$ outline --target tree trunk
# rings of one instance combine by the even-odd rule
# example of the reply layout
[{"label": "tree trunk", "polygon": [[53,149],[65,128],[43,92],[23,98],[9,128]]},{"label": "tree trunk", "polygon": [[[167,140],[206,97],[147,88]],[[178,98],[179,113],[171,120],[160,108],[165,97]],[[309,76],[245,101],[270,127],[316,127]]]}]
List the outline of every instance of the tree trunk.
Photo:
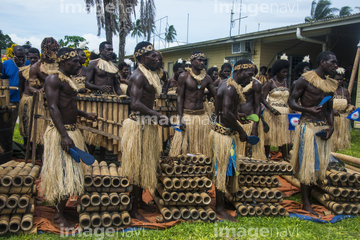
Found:
[{"label": "tree trunk", "polygon": [[122,30],[120,30],[119,33],[119,62],[123,62],[124,61],[125,53],[125,46],[126,36],[127,34]]},{"label": "tree trunk", "polygon": [[105,0],[103,1],[104,7],[105,19],[105,23],[106,41],[112,43],[112,38],[113,34],[112,32],[112,28],[111,23],[112,25],[111,17],[112,19],[112,13],[108,10],[109,8],[110,0]]}]

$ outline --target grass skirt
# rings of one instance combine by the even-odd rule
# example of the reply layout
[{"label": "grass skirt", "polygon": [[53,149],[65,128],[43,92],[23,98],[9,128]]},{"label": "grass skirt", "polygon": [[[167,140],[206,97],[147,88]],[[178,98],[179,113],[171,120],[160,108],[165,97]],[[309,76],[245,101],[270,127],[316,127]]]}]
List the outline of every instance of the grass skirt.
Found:
[{"label": "grass skirt", "polygon": [[348,114],[341,114],[341,116],[335,116],[334,119],[334,131],[332,137],[332,151],[337,151],[345,149],[349,149],[351,146],[350,124],[350,120],[346,118]]},{"label": "grass skirt", "polygon": [[[323,180],[326,178],[325,174],[329,161],[332,142],[332,137],[328,140],[323,140],[314,134],[324,129],[328,129],[330,127],[327,125],[316,125],[312,122],[301,122],[296,128],[293,148],[293,152],[291,160],[291,165],[293,166],[295,175],[301,183],[308,185],[316,184],[317,180]],[[315,171],[315,165],[316,151],[315,147],[317,144],[317,148],[319,163],[319,171]],[[298,155],[302,156],[302,162]],[[303,143],[303,147],[301,149],[301,142]]]},{"label": "grass skirt", "polygon": [[289,131],[289,127],[288,118],[289,108],[287,107],[282,107],[276,106],[275,109],[279,111],[281,115],[276,116],[268,109],[265,110],[263,116],[265,121],[266,121],[270,128],[269,132],[265,134],[264,144],[268,146],[281,146],[285,144],[289,144],[292,142],[291,139],[291,131]]},{"label": "grass skirt", "polygon": [[171,145],[169,156],[177,156],[181,154],[194,153],[201,153],[207,156],[211,155],[211,148],[208,147],[207,141],[209,134],[211,130],[210,118],[204,110],[202,110],[193,112],[198,112],[201,114],[186,114],[186,109],[184,112],[183,119],[186,123],[186,127],[185,131],[181,132],[175,132]]},{"label": "grass skirt", "polygon": [[[44,148],[43,164],[41,174],[41,188],[44,193],[47,200],[51,202],[63,200],[73,195],[78,196],[84,192],[84,176],[81,162],[79,163],[75,162],[70,155],[63,150],[61,144],[61,137],[55,126],[48,126],[45,133],[44,138],[45,143]],[[80,130],[76,129],[75,131],[66,131],[77,147],[82,150],[86,150],[83,137]]]},{"label": "grass skirt", "polygon": [[124,83],[120,83],[120,87],[121,89],[123,94],[126,95],[127,91],[128,85]]},{"label": "grass skirt", "polygon": [[135,121],[127,118],[123,123],[122,132],[122,137],[125,141],[121,141],[122,160],[121,171],[123,176],[130,178],[132,183],[144,189],[146,188],[151,191],[155,190],[157,179],[156,175],[161,149],[161,144],[158,135],[158,125],[142,125],[139,121]]},{"label": "grass skirt", "polygon": [[236,151],[240,150],[240,142],[238,134],[232,135],[224,135],[217,132],[213,130],[210,131],[208,143],[212,150],[212,154],[210,155],[212,159],[213,165],[214,170],[217,162],[216,177],[214,173],[215,187],[219,190],[225,193],[227,186],[231,193],[237,192],[238,187],[237,176],[229,177],[226,175],[230,156],[232,148],[232,144],[234,141]]},{"label": "grass skirt", "polygon": [[[258,129],[258,136],[260,140],[259,141],[256,145],[252,146],[252,154],[251,158],[262,160],[266,160],[264,145],[264,141],[265,135],[263,128],[263,124],[261,120],[259,120]],[[251,121],[251,123],[242,125],[240,122],[238,122],[240,125],[244,130],[249,137],[251,133],[253,128],[254,122]],[[246,157],[248,154],[246,151],[246,146],[251,146],[251,145],[246,142],[240,142],[239,154]]]},{"label": "grass skirt", "polygon": [[22,137],[27,137],[29,136],[30,118],[32,116],[30,116],[33,103],[33,97],[29,95],[25,94],[23,94],[19,104],[19,130]]},{"label": "grass skirt", "polygon": [[[38,118],[37,121],[37,127],[36,132],[37,130],[36,139],[36,143],[42,145],[44,145],[44,137],[43,137],[47,128],[49,124],[49,121],[42,119]],[[38,115],[51,117],[50,116],[49,111],[47,110],[45,106],[46,102],[41,98],[40,97],[38,104]],[[31,141],[33,141],[33,136],[31,136]]]}]

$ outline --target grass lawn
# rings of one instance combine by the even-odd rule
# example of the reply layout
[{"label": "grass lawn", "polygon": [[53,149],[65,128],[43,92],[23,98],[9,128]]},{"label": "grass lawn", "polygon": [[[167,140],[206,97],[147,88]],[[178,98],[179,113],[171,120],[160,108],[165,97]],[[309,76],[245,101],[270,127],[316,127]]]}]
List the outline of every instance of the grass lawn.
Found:
[{"label": "grass lawn", "polygon": [[[315,223],[294,218],[276,217],[239,217],[237,223],[230,222],[212,223],[182,223],[165,230],[151,230],[121,233],[114,233],[113,235],[97,234],[90,235],[86,234],[81,236],[69,237],[67,239],[110,239],[111,237],[137,239],[308,239],[360,239],[360,218],[354,218],[346,219],[334,224],[325,224]],[[358,157],[360,157],[360,132],[353,130],[351,133],[352,140],[351,149],[338,152]],[[37,235],[24,235],[16,236],[8,235],[1,237],[4,239],[65,239],[63,237],[52,234],[39,234]],[[288,199],[300,202],[300,193],[284,199]]]}]

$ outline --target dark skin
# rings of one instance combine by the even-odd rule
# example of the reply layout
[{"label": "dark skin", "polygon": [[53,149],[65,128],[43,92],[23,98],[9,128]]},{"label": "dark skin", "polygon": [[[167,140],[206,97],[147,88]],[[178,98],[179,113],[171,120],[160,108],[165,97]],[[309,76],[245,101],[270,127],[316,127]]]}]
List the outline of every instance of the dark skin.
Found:
[{"label": "dark skin", "polygon": [[[271,90],[280,87],[284,87],[288,88],[287,78],[288,74],[288,70],[287,68],[283,68],[278,72],[274,78],[266,83],[262,88],[262,93],[263,91],[262,98],[262,102],[265,106],[267,108],[276,116],[281,115],[281,113],[277,110],[276,109],[271,107],[270,105],[266,100],[267,95],[268,95]],[[286,144],[278,147],[282,148],[281,149],[282,154],[284,159],[287,159],[288,153]],[[265,146],[265,152],[266,156],[269,156],[270,152],[270,146]],[[273,109],[273,111],[270,110]]]},{"label": "dark skin", "polygon": [[[26,80],[22,74],[22,72],[19,72],[19,83],[20,97],[24,93],[28,95],[32,95],[34,91],[39,90],[33,87],[29,86],[29,82],[27,81]],[[28,53],[28,60],[29,60],[31,65],[33,65],[38,61],[40,57],[39,54],[35,53]]]},{"label": "dark skin", "polygon": [[[64,151],[69,152],[70,147],[74,145],[73,140],[69,136],[63,124],[71,124],[76,123],[78,115],[86,118],[90,120],[96,120],[97,116],[94,114],[86,113],[77,109],[77,92],[72,89],[68,83],[59,81],[58,75],[52,74],[46,78],[45,91],[49,108],[50,115],[54,124],[61,136],[61,143]],[[60,63],[59,67],[59,71],[69,77],[77,73],[81,67],[78,57],[74,57]],[[58,202],[54,215],[54,223],[60,226],[70,228],[74,226],[67,221],[64,214],[67,199]]]},{"label": "dark skin", "polygon": [[[85,52],[81,50],[81,51],[79,50],[78,52],[79,62],[81,65],[81,67],[79,71],[75,77],[86,77],[87,69],[88,68],[82,65],[86,62],[86,56]],[[79,93],[85,93],[87,92],[86,88],[81,88],[80,90],[79,88]]]},{"label": "dark skin", "polygon": [[[246,99],[245,103],[240,104],[238,111],[239,113],[243,113],[247,116],[254,114],[260,116],[261,108],[261,104],[260,106],[262,94],[262,86],[260,82],[256,80],[251,79],[251,80],[244,83],[242,87],[244,87],[252,81],[253,85],[251,89],[245,93],[244,94]],[[258,122],[254,122],[253,127],[251,134],[252,135],[258,136]]]},{"label": "dark skin", "polygon": [[[348,89],[344,88],[343,85],[344,80],[344,76],[337,74],[334,77],[334,79],[338,81],[338,88],[335,92],[335,95],[339,95],[340,96],[344,95],[344,96],[347,100],[348,103],[352,102],[351,101],[351,97],[349,93]],[[335,108],[334,111],[334,116],[340,116],[340,114]],[[354,105],[351,111],[354,111],[356,109]]]},{"label": "dark skin", "polygon": [[222,81],[227,79],[230,75],[231,73],[231,69],[227,67],[223,67],[225,68],[219,72],[222,74],[219,74],[220,78],[219,77],[216,81],[215,79],[214,86],[217,87],[218,87]]},{"label": "dark skin", "polygon": [[[159,121],[159,125],[166,127],[170,125],[170,121],[166,116],[161,114],[153,109],[155,98],[156,91],[149,83],[142,72],[137,68],[133,73],[130,78],[130,82],[129,86],[128,91],[130,95],[130,106],[133,111],[138,113],[142,116],[148,116],[146,117],[156,116]],[[134,197],[132,209],[130,212],[131,217],[135,218],[141,221],[148,222],[138,211],[139,208],[143,209],[150,212],[154,212],[156,209],[147,205],[142,199],[142,194],[143,190],[141,187],[134,185],[133,190],[133,195]],[[157,53],[154,51],[144,54],[137,60],[150,70],[154,71],[158,70],[157,69],[158,60]]]},{"label": "dark skin", "polygon": [[120,70],[120,83],[124,83],[128,85],[129,83],[129,77],[128,79],[129,75],[128,77],[129,73],[129,67],[125,66]]},{"label": "dark skin", "polygon": [[[87,89],[94,90],[99,90],[105,93],[110,93],[115,92],[118,96],[123,94],[120,88],[119,83],[119,78],[114,74],[106,72],[102,70],[97,67],[98,60],[89,63],[86,75],[85,85]],[[111,61],[112,59],[113,49],[111,44],[105,44],[104,49],[101,49],[100,54],[101,52],[101,58],[106,61]]]},{"label": "dark skin", "polygon": [[[333,94],[326,93],[315,87],[306,81],[304,77],[300,77],[297,82],[289,98],[289,106],[294,110],[302,113],[301,115],[301,119],[305,118],[317,121],[327,121],[329,128],[324,130],[326,133],[326,137],[322,137],[323,140],[328,140],[333,133],[334,129],[333,125],[334,121],[333,103],[332,99],[326,103],[321,107],[317,106],[321,101],[324,97],[329,95],[333,98]],[[318,76],[325,80],[325,75],[332,75],[335,73],[337,66],[337,59],[335,55],[329,55],[329,60],[321,60],[319,67],[315,71]],[[309,198],[313,185],[306,185],[301,183],[301,187],[302,201],[303,205],[302,209],[314,215],[318,215],[312,208]],[[298,104],[299,99],[302,105]]]},{"label": "dark skin", "polygon": [[[216,91],[214,87],[213,82],[209,75],[206,75],[204,79],[202,79],[200,89],[197,88],[198,82],[191,76],[189,72],[183,72],[178,79],[178,85],[177,90],[178,94],[177,99],[177,107],[180,118],[183,126],[185,127],[185,121],[182,120],[183,114],[184,109],[199,110],[204,108],[203,103],[204,93],[206,87],[212,96],[216,96]],[[204,57],[199,57],[191,60],[192,70],[195,75],[199,75],[202,69],[204,69],[205,59]]]},{"label": "dark skin", "polygon": [[[243,129],[237,122],[238,116],[238,109],[240,102],[238,94],[233,86],[228,86],[225,84],[221,84],[218,90],[217,94],[215,98],[215,105],[216,121],[221,125],[225,127],[230,128],[238,132],[239,134],[240,141],[244,142],[248,140],[248,136]],[[238,221],[226,212],[225,209],[224,193],[216,189],[216,213],[223,219],[234,221]],[[234,72],[234,78],[237,83],[240,84],[247,82],[252,77],[254,73],[254,69],[239,70]]]},{"label": "dark skin", "polygon": [[163,70],[163,59],[160,53],[158,53],[158,57],[159,61],[157,65],[158,70],[162,69],[163,73],[163,75],[160,79],[163,86],[166,86],[167,84],[168,77],[168,73],[167,72]]},{"label": "dark skin", "polygon": [[177,82],[180,75],[182,73],[185,71],[184,68],[180,67],[175,71],[174,72],[174,76],[168,80],[166,86],[163,91],[163,93],[167,93],[169,88],[175,87],[178,83]]},{"label": "dark skin", "polygon": [[218,71],[213,71],[211,75],[210,74],[211,79],[215,82],[218,78]]}]

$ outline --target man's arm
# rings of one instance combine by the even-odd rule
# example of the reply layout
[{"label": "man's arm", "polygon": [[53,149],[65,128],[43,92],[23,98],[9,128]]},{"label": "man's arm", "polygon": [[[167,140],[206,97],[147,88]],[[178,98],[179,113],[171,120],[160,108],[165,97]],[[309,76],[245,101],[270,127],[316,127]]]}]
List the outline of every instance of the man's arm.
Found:
[{"label": "man's arm", "polygon": [[238,123],[237,121],[237,117],[235,116],[231,110],[235,107],[233,102],[235,91],[234,89],[228,89],[228,88],[224,90],[222,106],[223,112],[221,121],[228,127],[238,132],[240,136],[240,140],[243,141],[247,141],[248,139],[246,132],[243,129]]},{"label": "man's arm", "polygon": [[51,118],[55,126],[59,132],[61,136],[61,140],[62,148],[68,152],[69,152],[70,147],[75,144],[69,136],[64,126],[59,108],[58,109],[59,103],[59,99],[61,84],[59,80],[57,75],[51,75],[46,78],[45,91],[48,106]]},{"label": "man's arm", "polygon": [[275,109],[271,107],[269,103],[266,101],[266,97],[267,97],[271,89],[272,83],[272,81],[268,81],[267,83],[262,86],[262,96],[261,100],[262,102],[265,106],[267,108],[275,115],[281,115],[281,113]]},{"label": "man's arm", "polygon": [[23,93],[25,89],[26,80],[23,75],[23,71],[19,71],[18,78],[19,78],[18,82],[19,80],[19,90],[20,98],[21,98]]},{"label": "man's arm", "polygon": [[[330,126],[330,128],[325,130],[327,133],[326,137],[321,138],[325,140],[326,140],[330,138],[334,131],[334,114],[333,105],[333,101],[331,98],[331,100],[326,103],[325,102],[326,112],[326,118],[327,122]],[[333,94],[331,94],[331,97],[333,97]]]},{"label": "man's arm", "polygon": [[212,97],[214,97],[215,99],[216,94],[216,90],[213,82],[210,76],[207,75],[206,77],[207,79],[207,88],[209,91],[209,92],[212,96],[209,96],[209,100]]},{"label": "man's arm", "polygon": [[[255,114],[257,114],[260,118],[261,110],[261,104],[260,106],[262,95],[262,86],[258,81],[254,80],[253,80],[253,88],[254,94],[253,92],[254,100],[254,104],[255,108],[254,110]],[[252,132],[251,134],[254,135],[258,136],[258,123],[260,122],[254,122]]]},{"label": "man's arm", "polygon": [[109,92],[112,88],[113,87],[107,85],[99,86],[98,86],[94,84],[93,85],[95,73],[97,65],[97,61],[93,61],[91,62],[90,62],[87,70],[85,82],[85,87],[91,90],[99,90],[105,92]]},{"label": "man's arm", "polygon": [[115,75],[113,78],[113,81],[114,89],[118,96],[119,95],[123,95],[123,93],[120,87],[120,80],[119,76]]},{"label": "man's arm", "polygon": [[182,119],[183,115],[183,111],[185,95],[186,80],[188,75],[185,71],[184,73],[181,74],[178,79],[177,96],[177,108],[179,116],[180,122],[181,124],[185,124],[184,120],[183,122]]}]

